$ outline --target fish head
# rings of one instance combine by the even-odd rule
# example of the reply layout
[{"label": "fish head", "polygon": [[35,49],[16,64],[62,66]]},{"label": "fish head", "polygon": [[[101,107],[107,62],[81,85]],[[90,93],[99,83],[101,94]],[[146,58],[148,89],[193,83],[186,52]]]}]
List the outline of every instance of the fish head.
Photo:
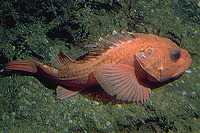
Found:
[{"label": "fish head", "polygon": [[[191,59],[189,54],[186,50],[179,47],[173,42],[168,40],[168,44],[153,45],[149,44],[142,47],[142,48],[139,52],[135,54],[136,58],[140,65],[150,76],[147,76],[148,79],[152,81],[156,81],[162,82],[172,78],[175,78],[179,76],[184,73],[185,70],[191,65],[192,59]],[[152,80],[152,79],[156,79],[157,80]]]}]

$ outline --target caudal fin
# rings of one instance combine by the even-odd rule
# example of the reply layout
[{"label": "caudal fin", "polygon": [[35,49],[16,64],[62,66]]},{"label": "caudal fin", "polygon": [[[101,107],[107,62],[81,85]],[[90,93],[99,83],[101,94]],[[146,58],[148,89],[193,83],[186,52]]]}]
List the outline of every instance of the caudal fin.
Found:
[{"label": "caudal fin", "polygon": [[5,68],[6,71],[14,71],[12,70],[24,71],[33,73],[37,73],[37,62],[29,60],[24,60],[20,61],[15,61],[9,62]]}]

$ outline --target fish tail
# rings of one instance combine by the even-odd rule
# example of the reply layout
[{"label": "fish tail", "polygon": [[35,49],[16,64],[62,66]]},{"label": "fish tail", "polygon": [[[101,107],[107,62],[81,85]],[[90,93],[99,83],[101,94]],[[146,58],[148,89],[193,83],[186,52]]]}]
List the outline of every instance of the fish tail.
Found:
[{"label": "fish tail", "polygon": [[15,61],[9,62],[5,68],[6,71],[14,71],[12,70],[17,71],[24,71],[33,73],[37,73],[38,69],[37,71],[37,67],[39,63],[35,62],[36,61],[26,60],[23,60],[19,61]]}]

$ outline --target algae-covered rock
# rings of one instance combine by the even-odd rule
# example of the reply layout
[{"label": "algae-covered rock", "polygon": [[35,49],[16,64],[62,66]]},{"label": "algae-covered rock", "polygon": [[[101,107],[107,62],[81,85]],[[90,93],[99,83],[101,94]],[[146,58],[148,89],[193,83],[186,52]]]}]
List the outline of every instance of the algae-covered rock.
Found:
[{"label": "algae-covered rock", "polygon": [[[38,0],[30,1],[18,0],[12,1],[6,0],[0,2],[1,6],[0,15],[0,66],[1,70],[0,77],[0,131],[3,132],[198,132],[200,129],[200,110],[199,106],[200,102],[200,50],[199,46],[200,40],[199,11],[199,1],[182,0],[180,1],[176,0],[172,1],[168,0],[163,1],[159,0],[129,0],[79,0],[75,1],[61,0],[47,1]],[[10,61],[14,60],[31,59],[50,65],[51,61],[61,49],[69,56],[74,59],[86,53],[88,49],[84,49],[84,45],[89,44],[93,44],[98,40],[100,36],[104,37],[109,34],[114,30],[120,31],[124,29],[135,32],[152,33],[169,38],[185,49],[189,52],[193,60],[191,67],[179,78],[168,83],[160,85],[152,90],[151,98],[144,104],[138,104],[119,101],[105,93],[101,87],[92,87],[88,88],[81,93],[71,98],[61,101],[55,99],[55,89],[58,84],[38,75],[34,75],[22,72],[4,72],[3,67]]]}]

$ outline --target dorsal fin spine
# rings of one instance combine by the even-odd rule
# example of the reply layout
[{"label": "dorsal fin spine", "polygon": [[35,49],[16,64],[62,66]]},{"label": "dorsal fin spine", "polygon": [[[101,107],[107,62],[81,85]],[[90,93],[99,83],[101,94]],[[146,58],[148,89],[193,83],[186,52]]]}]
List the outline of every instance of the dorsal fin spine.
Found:
[{"label": "dorsal fin spine", "polygon": [[96,43],[96,47],[93,45],[87,45],[90,47],[92,46],[92,51],[89,52],[88,55],[85,56],[84,60],[87,61],[92,60],[92,58],[98,58],[99,54],[100,56],[101,54],[109,49],[113,49],[114,47],[123,43],[131,41],[135,38],[136,38],[135,34],[131,32],[127,32],[126,30],[122,30],[121,33],[118,32],[114,30],[112,34],[111,35],[109,34],[104,38],[100,37],[98,43]]},{"label": "dorsal fin spine", "polygon": [[114,30],[113,33],[113,37],[118,40],[118,41],[122,43],[123,42],[127,41],[127,40],[123,35],[118,32]]},{"label": "dorsal fin spine", "polygon": [[115,45],[121,42],[116,39],[111,35],[107,35],[106,38],[107,40],[111,42]]},{"label": "dorsal fin spine", "polygon": [[[85,54],[84,60],[81,61],[83,62],[87,62],[87,61],[95,59],[104,52],[108,50],[108,49],[112,49],[116,46],[118,45],[125,44],[125,42],[129,42],[133,40],[133,39],[137,37],[137,33],[136,35],[132,32],[127,32],[126,30],[122,30],[121,33],[118,32],[114,30],[112,34],[113,35],[109,34],[104,38],[101,37],[100,36],[98,44],[97,42],[96,45],[87,45],[83,47],[85,47],[92,48],[90,52],[86,55]],[[54,66],[58,69],[62,68],[64,66],[68,63],[76,63],[76,61],[74,61],[71,59],[60,50],[58,57],[56,57],[53,63]]]},{"label": "dorsal fin spine", "polygon": [[121,33],[122,33],[122,34],[126,39],[127,40],[132,40],[133,38],[129,33],[128,31],[127,33],[127,31],[123,29]]}]

